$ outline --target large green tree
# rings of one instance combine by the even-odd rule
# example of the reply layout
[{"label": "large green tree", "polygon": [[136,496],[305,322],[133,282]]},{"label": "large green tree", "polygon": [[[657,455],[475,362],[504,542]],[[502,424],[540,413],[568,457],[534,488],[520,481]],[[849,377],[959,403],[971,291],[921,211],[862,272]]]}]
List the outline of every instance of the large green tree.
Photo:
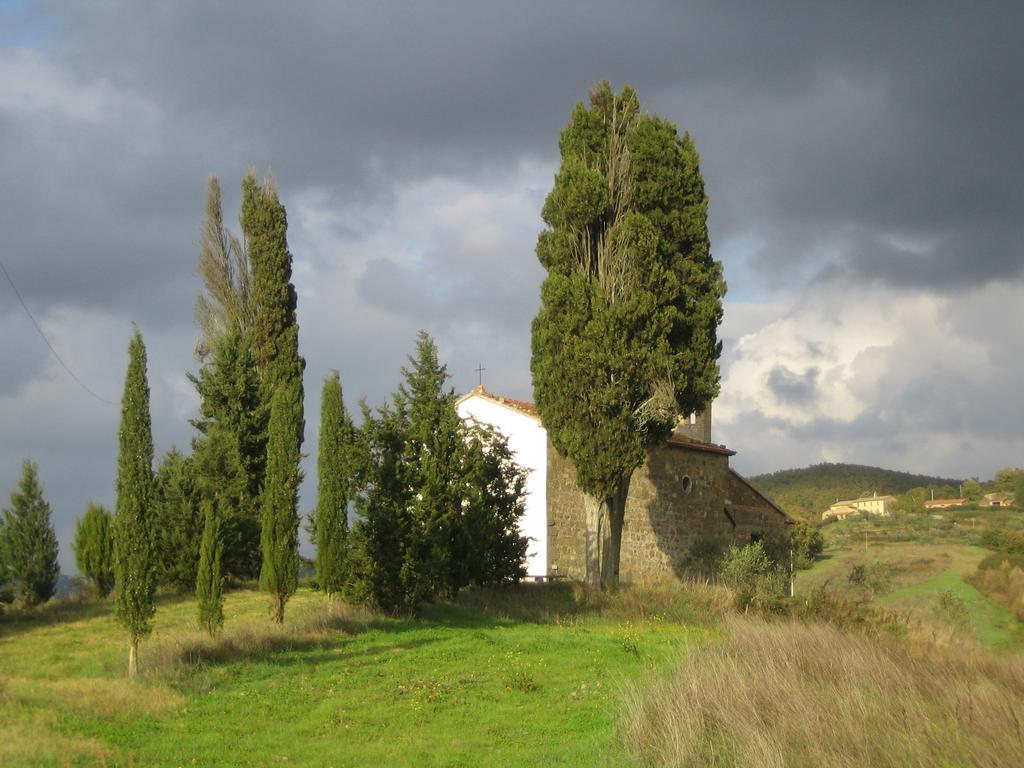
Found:
[{"label": "large green tree", "polygon": [[5,562],[9,577],[14,581],[17,594],[22,603],[30,607],[46,602],[54,593],[59,575],[57,538],[50,520],[50,506],[44,499],[36,464],[25,459],[17,490],[10,494],[10,507],[3,510],[0,538],[1,560]]},{"label": "large green tree", "polygon": [[154,499],[153,462],[154,456],[146,365],[146,351],[141,334],[136,329],[129,346],[129,364],[126,373],[119,438],[120,446],[116,483],[115,544],[115,598],[116,616],[129,634],[129,676],[134,676],[138,669],[138,642],[151,632],[151,620],[154,614],[155,564],[154,560],[152,520]]},{"label": "large green tree", "polygon": [[200,434],[193,442],[193,471],[200,496],[212,500],[217,506],[225,544],[225,572],[242,581],[257,578],[260,569],[259,500],[265,470],[267,414],[250,347],[249,337],[236,324],[220,337],[206,363],[192,379],[200,396],[200,417],[192,422]]},{"label": "large green tree", "polygon": [[446,385],[448,375],[432,339],[421,331],[409,367],[402,368],[403,382],[389,404],[372,414],[364,404],[360,441],[362,449],[356,506],[359,516],[353,535],[355,542],[351,572],[352,597],[369,601],[385,610],[411,612],[436,596],[453,596],[463,585],[515,581],[522,576],[527,543],[518,530],[525,476],[512,460],[503,437],[489,429],[466,426],[456,413],[454,392]]},{"label": "large green tree", "polygon": [[201,418],[193,422],[202,434],[194,446],[205,499],[215,494],[225,542],[224,567],[229,574],[242,579],[254,578],[260,571],[260,537],[261,495],[265,481],[270,404],[279,388],[286,387],[298,404],[291,424],[300,448],[304,430],[302,407],[302,377],[304,362],[298,353],[297,298],[291,281],[292,257],[287,244],[287,217],[272,177],[259,182],[251,172],[242,180],[241,239],[224,228],[220,185],[215,176],[210,180],[205,221],[201,232],[199,269],[204,286],[195,311],[200,330],[197,355],[206,364],[193,379],[201,398]]},{"label": "large green tree", "polygon": [[114,589],[113,532],[113,519],[107,508],[90,502],[83,516],[77,523],[73,544],[77,567],[82,575],[92,583],[100,597],[105,597]]},{"label": "large green tree", "polygon": [[261,531],[262,559],[260,587],[271,594],[273,621],[283,624],[285,605],[297,587],[299,561],[298,552],[298,488],[301,481],[300,458],[300,446],[294,428],[295,420],[301,411],[299,387],[285,384],[277,389],[271,404],[266,479],[262,497]]},{"label": "large green tree", "polygon": [[532,325],[532,370],[537,407],[555,448],[573,462],[587,505],[587,580],[609,587],[617,583],[622,530],[630,479],[650,448],[664,442],[680,415],[700,411],[719,393],[718,336],[725,287],[720,264],[712,258],[706,222],[707,202],[695,147],[689,135],[680,136],[671,121],[641,113],[636,93],[627,86],[617,96],[606,81],[592,90],[589,107],[578,103],[560,139],[561,165],[541,213],[547,226],[538,237],[537,258],[548,273],[541,290],[541,308]]},{"label": "large green tree", "polygon": [[194,471],[195,461],[173,447],[161,460],[154,477],[153,520],[154,567],[158,584],[169,586],[181,592],[194,590],[203,522],[199,505],[199,494]]},{"label": "large green tree", "polygon": [[318,496],[313,525],[317,557],[316,561],[317,577],[321,587],[328,595],[335,595],[343,588],[347,571],[348,526],[347,519],[353,452],[353,427],[351,419],[345,408],[339,372],[335,371],[323,381],[318,461]]}]

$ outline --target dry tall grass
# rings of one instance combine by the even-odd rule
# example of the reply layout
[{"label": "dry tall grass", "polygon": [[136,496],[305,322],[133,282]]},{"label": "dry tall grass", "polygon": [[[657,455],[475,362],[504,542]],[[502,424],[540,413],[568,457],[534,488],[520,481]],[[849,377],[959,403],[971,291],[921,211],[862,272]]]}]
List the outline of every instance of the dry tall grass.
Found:
[{"label": "dry tall grass", "polygon": [[627,691],[622,732],[626,743],[642,764],[667,767],[700,766],[873,768],[877,766],[1018,766],[1024,764],[1024,659],[952,652],[893,643],[826,625],[732,617],[726,619],[727,639],[720,644],[687,655],[670,680]]},{"label": "dry tall grass", "polygon": [[1024,621],[1024,570],[1019,566],[1011,564],[1010,559],[1006,558],[1002,560],[998,567],[980,569],[968,579],[970,583],[1012,610],[1018,618]]}]

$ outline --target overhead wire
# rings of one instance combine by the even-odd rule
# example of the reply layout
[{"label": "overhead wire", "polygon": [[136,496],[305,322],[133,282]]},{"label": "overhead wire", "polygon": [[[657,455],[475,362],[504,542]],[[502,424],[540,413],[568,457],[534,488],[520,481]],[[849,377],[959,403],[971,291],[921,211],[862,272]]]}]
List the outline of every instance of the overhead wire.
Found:
[{"label": "overhead wire", "polygon": [[65,371],[84,391],[97,400],[108,405],[117,406],[118,404],[99,395],[84,383],[64,361],[51,343],[32,313],[2,261],[0,261],[0,268],[26,314],[34,327],[54,357]]}]

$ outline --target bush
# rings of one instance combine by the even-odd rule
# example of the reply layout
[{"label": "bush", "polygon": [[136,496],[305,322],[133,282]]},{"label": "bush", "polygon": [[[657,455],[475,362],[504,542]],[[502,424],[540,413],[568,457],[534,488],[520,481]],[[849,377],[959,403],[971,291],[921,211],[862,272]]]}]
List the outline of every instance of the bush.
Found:
[{"label": "bush", "polygon": [[940,594],[939,601],[935,612],[937,617],[951,624],[962,628],[968,624],[970,619],[965,601],[962,597],[951,590],[947,589]]},{"label": "bush", "polygon": [[687,561],[692,571],[698,576],[705,578],[713,577],[718,569],[721,560],[727,549],[727,542],[723,537],[702,534],[695,537],[689,551]]},{"label": "bush", "polygon": [[719,573],[722,581],[733,591],[736,609],[746,611],[752,608],[767,612],[777,612],[781,607],[786,588],[786,579],[776,563],[770,558],[761,542],[755,542],[743,547],[731,547],[721,562]]},{"label": "bush", "polygon": [[795,568],[806,569],[811,567],[816,559],[820,556],[824,549],[824,536],[819,528],[802,521],[796,521],[790,528],[790,538],[792,545]]},{"label": "bush", "polygon": [[852,566],[848,579],[850,584],[870,592],[872,597],[888,592],[892,587],[893,568],[890,563],[878,562],[867,564],[856,564]]},{"label": "bush", "polygon": [[994,530],[983,533],[980,540],[981,545],[987,548],[1006,553],[1020,555],[1024,555],[1024,532],[1012,531],[999,531]]}]

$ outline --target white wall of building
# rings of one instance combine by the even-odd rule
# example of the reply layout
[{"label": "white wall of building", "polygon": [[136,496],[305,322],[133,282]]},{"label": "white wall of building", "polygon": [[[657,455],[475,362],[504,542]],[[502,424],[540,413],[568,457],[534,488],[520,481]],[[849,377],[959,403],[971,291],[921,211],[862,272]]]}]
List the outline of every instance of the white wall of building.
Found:
[{"label": "white wall of building", "polygon": [[517,463],[528,471],[526,486],[525,512],[520,521],[521,533],[530,539],[527,555],[527,576],[547,576],[547,521],[546,498],[547,442],[546,432],[538,420],[517,410],[480,395],[471,394],[456,405],[459,416],[466,420],[472,419],[480,423],[489,425],[504,434]]}]

